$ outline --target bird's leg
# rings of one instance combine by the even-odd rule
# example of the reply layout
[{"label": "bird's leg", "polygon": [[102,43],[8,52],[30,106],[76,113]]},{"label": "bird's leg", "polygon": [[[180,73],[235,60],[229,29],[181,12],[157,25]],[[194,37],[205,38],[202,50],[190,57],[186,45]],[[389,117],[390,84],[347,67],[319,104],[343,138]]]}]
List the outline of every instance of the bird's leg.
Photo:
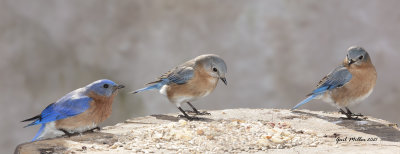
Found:
[{"label": "bird's leg", "polygon": [[361,114],[357,115],[353,114],[347,107],[345,108],[347,112],[346,112],[340,108],[339,107],[339,112],[347,116],[345,118],[341,117],[341,119],[346,120],[361,120],[357,117],[362,116]]},{"label": "bird's leg", "polygon": [[343,110],[341,109],[343,108],[339,108],[339,112],[342,114],[346,115],[347,113]]},{"label": "bird's leg", "polygon": [[196,114],[197,115],[212,115],[206,111],[200,112],[189,102],[186,103],[194,110],[192,111],[186,111],[188,112],[192,112]]},{"label": "bird's leg", "polygon": [[58,129],[61,131],[67,136],[70,137],[74,135],[74,133],[69,133],[67,130],[63,129]]},{"label": "bird's leg", "polygon": [[184,114],[182,115],[178,115],[179,118],[183,117],[191,121],[193,120],[197,120],[200,118],[196,117],[192,116],[192,117],[187,114],[181,107],[178,107],[178,109]]},{"label": "bird's leg", "polygon": [[347,111],[347,113],[353,116],[365,116],[360,113],[356,114],[355,114],[350,111],[346,106],[345,108]]}]

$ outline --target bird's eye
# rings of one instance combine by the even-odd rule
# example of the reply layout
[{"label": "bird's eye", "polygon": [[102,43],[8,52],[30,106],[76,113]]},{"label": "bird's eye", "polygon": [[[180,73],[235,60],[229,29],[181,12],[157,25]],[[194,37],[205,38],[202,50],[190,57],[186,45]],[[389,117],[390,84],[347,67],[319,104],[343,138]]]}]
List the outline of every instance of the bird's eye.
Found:
[{"label": "bird's eye", "polygon": [[358,59],[361,60],[365,57],[361,55],[361,57],[360,55]]},{"label": "bird's eye", "polygon": [[103,86],[104,88],[108,88],[110,86],[108,84],[104,84]]},{"label": "bird's eye", "polygon": [[213,68],[213,71],[216,72],[218,71],[217,68]]}]

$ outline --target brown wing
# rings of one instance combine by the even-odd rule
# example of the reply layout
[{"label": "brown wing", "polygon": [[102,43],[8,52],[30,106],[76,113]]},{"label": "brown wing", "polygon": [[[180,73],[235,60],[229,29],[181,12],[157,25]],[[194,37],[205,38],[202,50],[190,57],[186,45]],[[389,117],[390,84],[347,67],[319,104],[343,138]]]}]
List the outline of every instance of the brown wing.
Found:
[{"label": "brown wing", "polygon": [[329,74],[325,76],[318,82],[318,85],[317,83],[316,87],[320,87],[328,78]]},{"label": "brown wing", "polygon": [[[313,90],[320,88],[326,81],[327,83],[327,81],[332,74],[337,71],[343,68],[344,66],[342,65],[340,65],[337,67],[332,71],[321,79],[316,86],[317,87]],[[313,94],[314,93],[309,93],[311,94],[308,94],[305,96],[309,96]]]},{"label": "brown wing", "polygon": [[145,85],[147,85],[161,82],[163,80],[161,79],[165,79],[167,78],[172,74],[176,73],[176,72],[184,69],[188,67],[189,67],[193,68],[195,64],[194,58],[193,60],[190,60],[174,68],[163,74],[155,81],[150,82]]}]

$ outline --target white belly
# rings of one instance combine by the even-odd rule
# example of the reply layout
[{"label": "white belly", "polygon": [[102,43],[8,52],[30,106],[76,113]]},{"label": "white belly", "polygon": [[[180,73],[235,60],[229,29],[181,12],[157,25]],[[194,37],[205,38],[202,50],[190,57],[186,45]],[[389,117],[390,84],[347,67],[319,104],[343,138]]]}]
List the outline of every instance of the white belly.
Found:
[{"label": "white belly", "polygon": [[73,133],[81,133],[92,129],[98,126],[93,122],[91,125],[84,126],[76,128],[72,130],[67,130],[68,132]]},{"label": "white belly", "polygon": [[[52,138],[60,136],[65,135],[64,132],[61,131],[55,127],[55,121],[47,123],[46,122],[45,127],[42,133],[42,134],[39,135],[38,139],[43,139]],[[73,129],[74,130],[65,130],[68,131],[70,133],[81,133],[92,129],[98,126],[94,123],[91,125],[85,126]]]},{"label": "white belly", "polygon": [[[344,104],[342,103],[337,103],[332,99],[330,91],[329,91],[325,92],[325,93],[321,95],[316,97],[315,99],[321,99],[323,101],[333,105],[336,107],[346,107],[344,106],[340,106],[337,104]],[[353,105],[358,103],[364,100],[372,93],[373,89],[371,89],[368,93],[364,95],[354,99],[350,99],[352,98],[346,100],[347,103],[343,103],[348,105],[345,106]]]},{"label": "white belly", "polygon": [[47,123],[46,122],[45,127],[43,131],[38,137],[38,139],[42,139],[53,138],[55,137],[64,135],[64,133],[56,128],[55,126],[55,122],[54,121],[52,122]]},{"label": "white belly", "polygon": [[200,98],[204,97],[210,94],[211,92],[212,91],[208,91],[206,92],[202,95],[194,97],[195,96],[181,96],[175,97],[175,99],[173,101],[174,105],[175,103],[177,107],[180,107],[182,103],[195,101],[196,100]]}]

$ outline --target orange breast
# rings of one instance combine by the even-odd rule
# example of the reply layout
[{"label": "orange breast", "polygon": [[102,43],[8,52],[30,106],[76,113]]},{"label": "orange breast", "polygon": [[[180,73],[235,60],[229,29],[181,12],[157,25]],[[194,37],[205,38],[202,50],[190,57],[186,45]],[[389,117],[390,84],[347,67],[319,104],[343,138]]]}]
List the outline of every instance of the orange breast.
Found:
[{"label": "orange breast", "polygon": [[105,120],[111,115],[113,99],[116,94],[115,92],[111,97],[109,97],[101,96],[91,92],[88,96],[94,100],[90,103],[90,108],[84,112],[75,116],[60,120],[56,121],[56,128],[60,128],[68,130],[72,130],[76,128],[83,127],[92,126],[94,127]]},{"label": "orange breast", "polygon": [[372,91],[376,83],[377,76],[376,71],[373,65],[371,64],[367,64],[363,66],[353,67],[348,68],[349,71],[352,75],[352,79],[346,84],[342,87],[336,89],[332,91],[331,96],[337,105],[342,106],[347,106],[352,103],[359,101],[366,98]]},{"label": "orange breast", "polygon": [[192,79],[187,82],[187,83],[179,85],[177,84],[170,84],[167,88],[166,90],[168,99],[172,102],[175,103],[179,103],[175,101],[179,100],[182,97],[191,97],[194,99],[206,96],[214,90],[218,82],[218,78],[215,78],[209,75],[203,68],[204,67],[199,67],[199,69],[194,69],[196,70],[194,75]]}]

